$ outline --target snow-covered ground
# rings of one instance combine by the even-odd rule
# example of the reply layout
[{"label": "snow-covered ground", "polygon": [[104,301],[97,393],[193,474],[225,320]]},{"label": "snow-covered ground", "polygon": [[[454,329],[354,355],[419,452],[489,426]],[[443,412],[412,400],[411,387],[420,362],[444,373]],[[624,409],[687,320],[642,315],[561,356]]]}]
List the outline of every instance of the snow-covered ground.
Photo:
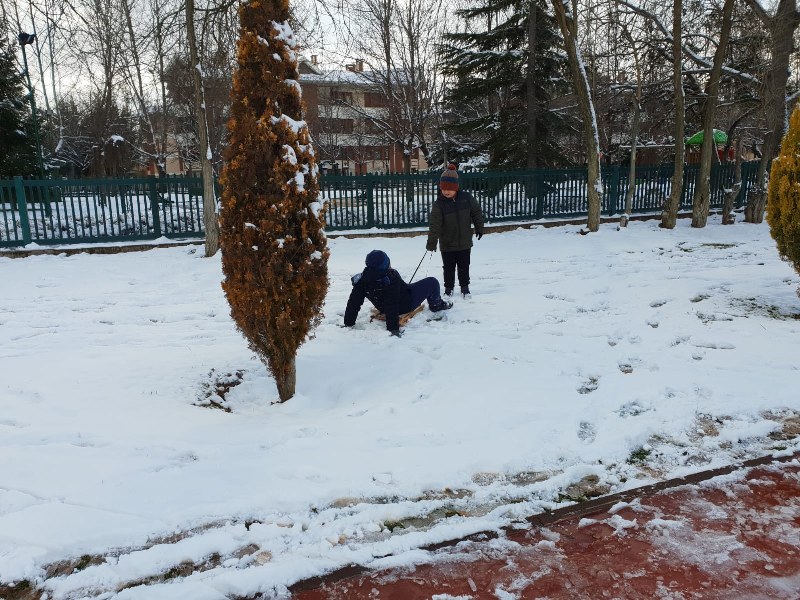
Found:
[{"label": "snow-covered ground", "polygon": [[[684,219],[673,232],[659,229],[656,221],[631,223],[627,231],[603,224],[599,233],[581,236],[576,225],[491,234],[476,243],[472,257],[472,300],[458,299],[443,321],[426,321],[427,310],[409,323],[402,339],[392,338],[364,306],[354,330],[340,327],[353,273],[360,272],[366,252],[379,247],[408,280],[424,251],[425,237],[331,239],[330,289],[323,324],[299,351],[297,396],[279,405],[275,385],[233,326],[222,291],[219,256],[207,260],[197,245],[114,255],[40,256],[0,260],[0,585],[27,580],[55,599],[95,598],[216,600],[263,593],[280,595],[294,582],[352,563],[382,566],[425,560],[425,545],[505,525],[530,514],[599,493],[619,490],[769,452],[798,449],[798,440],[780,440],[783,421],[800,412],[798,275],[778,257],[766,225],[721,226],[714,217],[706,228],[694,231]],[[424,260],[416,277],[441,276],[439,254]]]}]

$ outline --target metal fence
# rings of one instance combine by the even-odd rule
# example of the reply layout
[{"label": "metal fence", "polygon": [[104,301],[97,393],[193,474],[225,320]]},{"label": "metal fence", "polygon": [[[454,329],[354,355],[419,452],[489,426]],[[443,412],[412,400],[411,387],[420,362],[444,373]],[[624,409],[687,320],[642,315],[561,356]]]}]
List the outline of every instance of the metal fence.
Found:
[{"label": "metal fence", "polygon": [[165,236],[174,237],[203,237],[202,179],[197,177],[171,177],[153,178],[58,180],[24,180],[16,177],[13,181],[0,181],[0,247],[27,245],[33,242],[44,245],[102,242],[152,240]]},{"label": "metal fence", "polygon": [[[321,179],[321,195],[327,206],[326,221],[328,230],[418,227],[427,225],[430,209],[437,196],[438,174],[397,175],[326,176]],[[499,172],[460,173],[460,187],[471,192],[481,205],[485,217],[492,222],[519,221],[583,216],[587,214],[587,168],[570,168]],[[637,168],[632,213],[660,212],[671,192],[673,164]],[[602,169],[602,213],[608,215],[620,214],[624,209],[624,202],[630,170],[622,166],[612,166]],[[735,164],[714,164],[711,174],[711,207],[721,209],[727,190],[733,187]],[[685,165],[681,209],[691,208],[699,165]],[[757,175],[758,162],[742,164],[742,188],[736,200],[737,208],[744,204]]]},{"label": "metal fence", "polygon": [[[0,247],[24,246],[33,243],[44,245],[149,240],[161,238],[200,238],[204,236],[203,225],[202,178],[192,176],[170,176],[165,178],[58,180],[22,180],[0,181]],[[320,198],[327,205],[326,230],[388,229],[427,226],[430,209],[435,199],[439,178],[438,174],[402,175],[323,176],[320,181]],[[471,192],[479,202],[489,222],[520,221],[583,216],[587,214],[586,168],[460,173],[460,187]],[[671,192],[672,164],[637,168],[633,213],[660,212]],[[622,212],[628,181],[627,167],[614,166],[603,169],[602,212],[608,216]],[[734,164],[713,166],[711,178],[711,207],[721,207],[727,189],[733,186]],[[742,167],[742,189],[737,199],[737,206],[743,205],[756,177],[758,163],[744,163]],[[686,165],[681,208],[691,207],[698,165]]]}]

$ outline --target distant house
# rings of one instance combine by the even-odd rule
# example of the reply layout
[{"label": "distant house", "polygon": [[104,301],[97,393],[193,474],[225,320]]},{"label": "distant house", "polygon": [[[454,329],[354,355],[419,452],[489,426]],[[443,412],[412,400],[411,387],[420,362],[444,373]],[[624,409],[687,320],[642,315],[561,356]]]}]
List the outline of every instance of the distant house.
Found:
[{"label": "distant house", "polygon": [[[363,61],[356,61],[344,70],[324,72],[319,68],[315,55],[309,60],[301,59],[299,66],[300,80],[306,111],[305,117],[312,135],[319,165],[323,173],[340,174],[361,174],[381,172],[399,172],[403,170],[402,150],[388,140],[378,123],[385,114],[388,103],[386,96],[371,78],[369,71],[364,71]],[[411,172],[426,169],[428,165],[417,148],[411,158]]]},{"label": "distant house", "polygon": [[[200,171],[199,161],[192,162],[186,158],[190,153],[190,149],[197,148],[198,142],[195,135],[167,133],[165,172],[170,175],[184,175],[193,170]],[[155,150],[152,143],[146,143],[144,148],[151,156],[140,169],[140,174],[157,176],[159,172],[155,156]]]}]

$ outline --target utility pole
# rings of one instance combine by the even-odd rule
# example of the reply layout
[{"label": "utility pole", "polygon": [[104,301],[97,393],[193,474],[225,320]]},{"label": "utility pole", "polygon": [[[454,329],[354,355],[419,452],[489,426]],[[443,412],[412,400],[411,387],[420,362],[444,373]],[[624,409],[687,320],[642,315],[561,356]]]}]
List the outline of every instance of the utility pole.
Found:
[{"label": "utility pole", "polygon": [[34,94],[31,81],[26,53],[26,45],[33,44],[36,38],[36,34],[31,34],[20,32],[18,36],[18,40],[22,50],[24,67],[31,106],[37,151],[39,171],[40,178],[45,180],[45,173],[43,163],[43,159],[38,120]]}]

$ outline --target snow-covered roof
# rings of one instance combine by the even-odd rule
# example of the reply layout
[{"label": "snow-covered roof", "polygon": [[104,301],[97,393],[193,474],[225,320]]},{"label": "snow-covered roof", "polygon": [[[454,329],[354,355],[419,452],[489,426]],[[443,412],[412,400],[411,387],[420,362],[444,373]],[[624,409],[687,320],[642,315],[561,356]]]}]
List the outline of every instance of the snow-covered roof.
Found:
[{"label": "snow-covered roof", "polygon": [[364,72],[360,72],[345,70],[336,70],[318,74],[306,73],[300,74],[300,79],[301,83],[315,82],[322,83],[340,84],[361,85],[374,85],[373,75],[371,71]]}]

